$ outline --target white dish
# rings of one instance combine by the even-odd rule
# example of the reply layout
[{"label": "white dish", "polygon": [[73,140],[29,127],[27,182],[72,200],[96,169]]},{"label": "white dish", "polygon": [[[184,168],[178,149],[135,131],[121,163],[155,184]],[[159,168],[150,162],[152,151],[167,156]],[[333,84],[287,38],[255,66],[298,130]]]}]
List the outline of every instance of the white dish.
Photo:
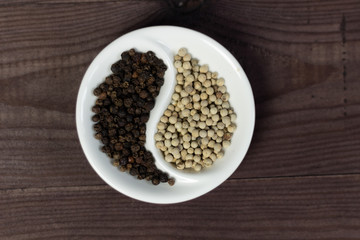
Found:
[{"label": "white dish", "polygon": [[[255,120],[255,109],[252,91],[248,80],[242,68],[235,58],[221,45],[209,37],[198,32],[184,28],[169,26],[156,26],[137,30],[124,35],[114,41],[101,51],[91,64],[83,78],[78,95],[76,110],[76,122],[79,138],[84,152],[89,162],[96,172],[105,182],[118,191],[132,198],[147,202],[160,204],[181,202],[193,199],[211,191],[231,176],[243,159],[251,142]],[[169,66],[165,74],[165,81],[156,100],[155,108],[151,111],[146,134],[146,148],[154,154],[157,167],[176,179],[175,186],[170,186],[165,182],[154,187],[150,182],[144,180],[140,181],[129,174],[121,172],[111,164],[111,160],[100,150],[101,143],[94,138],[94,134],[91,109],[95,102],[96,98],[93,94],[93,89],[99,85],[111,73],[110,68],[112,64],[119,60],[122,52],[132,48],[144,52],[151,50]],[[156,131],[156,125],[169,103],[176,82],[175,77],[176,71],[173,66],[173,57],[181,46],[187,48],[194,58],[200,59],[200,64],[208,64],[211,71],[217,71],[220,77],[224,77],[227,88],[230,95],[230,102],[238,117],[236,122],[237,128],[233,136],[231,145],[225,152],[224,157],[216,161],[213,166],[198,173],[194,173],[178,170],[164,160],[160,152],[155,146],[154,135]]]}]

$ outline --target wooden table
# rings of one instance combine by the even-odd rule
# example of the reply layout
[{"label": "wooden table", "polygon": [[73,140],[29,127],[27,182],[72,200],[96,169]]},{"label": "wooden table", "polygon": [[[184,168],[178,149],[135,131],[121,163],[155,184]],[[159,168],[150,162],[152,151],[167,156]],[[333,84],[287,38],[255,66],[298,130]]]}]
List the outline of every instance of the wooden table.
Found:
[{"label": "wooden table", "polygon": [[[0,1],[0,239],[269,239],[360,239],[360,14],[360,0],[338,0],[318,1],[298,0],[206,1],[198,7],[197,2],[173,1],[172,5],[165,1],[61,0],[14,1]],[[89,64],[101,49],[123,34],[135,29],[155,25],[175,25],[188,27],[209,35],[229,49],[240,62],[248,76],[255,95],[257,120],[254,137],[248,153],[241,165],[229,179],[213,191],[192,201],[173,205],[153,205],[131,199],[117,192],[105,184],[90,167],[79,144],[75,123],[75,102],[82,77]]]}]

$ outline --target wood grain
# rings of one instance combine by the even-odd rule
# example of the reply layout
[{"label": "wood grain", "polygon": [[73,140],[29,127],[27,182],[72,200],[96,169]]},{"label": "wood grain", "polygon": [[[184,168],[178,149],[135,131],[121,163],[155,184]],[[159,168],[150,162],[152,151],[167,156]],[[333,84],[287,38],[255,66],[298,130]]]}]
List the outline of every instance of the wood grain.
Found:
[{"label": "wood grain", "polygon": [[[187,14],[171,9],[170,4],[162,0],[142,1],[82,0],[78,1],[38,0],[0,1],[0,227],[0,239],[249,239],[358,239],[360,235],[360,160],[360,2],[356,0],[296,1],[265,0],[239,1],[224,1],[206,0],[198,10]],[[97,53],[114,39],[131,30],[152,25],[177,25],[191,28],[209,35],[225,46],[238,59],[248,76],[255,96],[257,117],[254,137],[248,153],[242,164],[229,180],[213,191],[193,201],[174,205],[154,205],[138,202],[122,195],[105,185],[88,164],[79,144],[75,124],[75,104],[77,92],[84,72]]]},{"label": "wood grain", "polygon": [[174,205],[156,205],[143,203],[127,198],[105,186],[63,187],[37,188],[10,190],[2,190],[0,197],[0,239],[63,239],[67,238],[82,239],[217,239],[272,239],[301,240],[305,239],[332,240],[349,240],[358,239],[360,232],[360,204],[358,200],[360,196],[360,175],[347,176],[239,180],[229,180],[211,193],[192,201]]}]

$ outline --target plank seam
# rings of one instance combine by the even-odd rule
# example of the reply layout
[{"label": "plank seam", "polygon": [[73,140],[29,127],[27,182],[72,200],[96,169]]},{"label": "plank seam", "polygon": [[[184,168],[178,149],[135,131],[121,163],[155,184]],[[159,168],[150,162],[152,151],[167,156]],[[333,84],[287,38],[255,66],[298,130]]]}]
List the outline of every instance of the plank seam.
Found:
[{"label": "plank seam", "polygon": [[[0,194],[13,193],[22,193],[31,192],[56,191],[67,190],[72,191],[76,191],[80,189],[86,189],[90,191],[113,189],[106,184],[100,184],[98,185],[89,185],[67,186],[56,186],[52,187],[52,186],[39,187],[17,188],[12,188],[0,189]],[[345,177],[356,176],[360,177],[360,173],[346,173],[342,174],[338,174],[308,175],[281,176],[263,177],[241,178],[230,178],[225,181],[234,181],[238,180],[245,181],[257,181],[270,180],[268,179],[275,180],[288,179],[311,178],[338,177]]]}]

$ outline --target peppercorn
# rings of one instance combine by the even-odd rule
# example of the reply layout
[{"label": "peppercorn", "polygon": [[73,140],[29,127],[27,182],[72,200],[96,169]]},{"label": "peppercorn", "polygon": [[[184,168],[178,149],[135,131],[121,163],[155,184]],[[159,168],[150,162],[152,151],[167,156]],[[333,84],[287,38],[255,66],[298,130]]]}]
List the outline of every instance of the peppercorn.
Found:
[{"label": "peppercorn", "polygon": [[97,114],[92,117],[92,121],[97,122],[100,120],[100,116]]},{"label": "peppercorn", "polygon": [[160,182],[158,178],[153,178],[152,181],[153,185],[158,185]]},{"label": "peppercorn", "polygon": [[173,185],[174,181],[169,179],[168,175],[162,172],[156,168],[154,158],[150,152],[145,149],[146,131],[146,123],[149,119],[149,114],[155,104],[155,97],[158,96],[160,89],[164,82],[163,77],[167,68],[163,61],[157,58],[153,52],[140,53],[132,49],[121,53],[122,59],[111,65],[112,74],[106,77],[104,81],[99,86],[95,88],[93,92],[97,99],[91,110],[96,114],[91,118],[95,123],[93,127],[96,133],[95,138],[100,140],[103,144],[100,150],[113,159],[113,165],[119,167],[119,171],[126,172],[140,179],[145,179],[157,185],[161,182],[169,182],[169,185]]},{"label": "peppercorn", "polygon": [[235,121],[236,117],[230,105],[229,99],[230,95],[226,90],[225,81],[222,77],[218,78],[218,73],[209,71],[209,66],[205,65],[199,66],[198,60],[192,59],[190,55],[185,48],[180,48],[178,53],[174,58],[174,66],[177,70],[176,80],[177,82],[172,97],[172,101],[158,123],[157,127],[158,131],[154,136],[157,148],[163,152],[165,161],[174,164],[176,168],[182,170],[186,168],[191,168],[199,172],[202,168],[211,166],[216,159],[222,157],[222,149],[229,147],[233,133],[236,129]]}]

